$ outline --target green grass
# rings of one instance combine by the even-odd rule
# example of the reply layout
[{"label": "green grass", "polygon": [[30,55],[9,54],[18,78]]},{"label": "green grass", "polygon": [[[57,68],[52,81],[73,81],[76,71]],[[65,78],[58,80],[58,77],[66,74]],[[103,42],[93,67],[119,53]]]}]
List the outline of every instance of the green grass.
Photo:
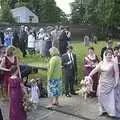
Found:
[{"label": "green grass", "polygon": [[[81,80],[83,77],[83,62],[84,58],[87,54],[88,50],[88,47],[85,47],[83,43],[78,41],[74,41],[72,44],[72,45],[74,49],[75,54],[76,52],[77,58],[78,74],[78,80]],[[45,68],[48,64],[48,62],[49,60],[45,58],[41,58],[39,55],[39,54],[32,57],[30,56],[27,56],[25,59],[24,57],[24,61],[23,59],[24,63],[31,65],[38,66],[45,66]],[[101,49],[105,46],[106,46],[106,43],[102,41],[103,42],[99,42],[96,44],[92,44],[93,48],[94,46],[95,52],[98,56],[100,59],[99,55],[100,56]],[[38,74],[34,75],[31,75],[30,78],[41,77],[45,78],[46,80],[47,72],[45,71],[40,70]],[[114,46],[116,43],[117,42],[114,42]]]}]

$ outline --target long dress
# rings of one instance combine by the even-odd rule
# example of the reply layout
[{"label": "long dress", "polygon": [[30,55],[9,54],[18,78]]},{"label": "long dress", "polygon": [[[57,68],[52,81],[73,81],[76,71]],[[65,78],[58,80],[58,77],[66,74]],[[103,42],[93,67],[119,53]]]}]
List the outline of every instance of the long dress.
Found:
[{"label": "long dress", "polygon": [[[116,113],[116,117],[119,117],[120,119],[120,79],[118,85],[115,89],[115,99]],[[118,58],[118,62],[119,72],[119,78],[120,76],[120,56],[116,57]]]},{"label": "long dress", "polygon": [[38,89],[37,85],[33,86],[31,88],[31,101],[34,103],[38,103],[39,101],[39,97],[38,93],[39,87]]},{"label": "long dress", "polygon": [[45,34],[41,34],[41,32],[38,36],[37,49],[37,51],[38,49],[42,57],[43,56],[45,55],[45,49],[46,41],[44,40]]},{"label": "long dress", "polygon": [[60,36],[59,41],[59,47],[60,55],[62,55],[66,53],[67,51],[68,43],[68,39],[65,31],[63,31]]},{"label": "long dress", "polygon": [[3,120],[3,117],[1,109],[0,110],[0,120]]},{"label": "long dress", "polygon": [[[8,71],[6,72],[4,72],[4,83],[3,83],[6,94],[8,93],[8,89],[9,79],[11,75],[12,74]],[[5,68],[10,69],[12,65],[17,65],[17,58],[15,56],[14,61],[13,64],[7,57],[6,55],[5,57]]]},{"label": "long dress", "polygon": [[90,44],[90,40],[89,36],[85,36],[84,39],[84,44],[85,46],[89,46]]},{"label": "long dress", "polygon": [[[96,65],[99,61],[98,57],[96,55],[94,59],[90,59],[87,55],[84,59],[84,76],[88,76],[93,69],[94,69]],[[96,96],[98,84],[99,79],[99,75],[100,74],[96,73],[92,76],[93,82],[93,87],[92,85],[93,92],[90,93],[90,96]],[[92,63],[94,66],[91,66]]]},{"label": "long dress", "polygon": [[52,46],[51,40],[51,36],[48,34],[46,34],[45,39],[46,43],[45,50],[45,56],[48,57],[50,56],[50,52],[49,51]]},{"label": "long dress", "polygon": [[23,95],[22,90],[20,84],[20,79],[18,78],[14,79],[10,78],[9,80],[10,94],[9,92],[10,96],[10,110],[9,114],[10,120],[27,120],[27,116],[25,110],[24,112],[23,101]]},{"label": "long dress", "polygon": [[52,47],[55,47],[59,49],[59,32],[57,30],[53,30],[51,33],[52,37]]},{"label": "long dress", "polygon": [[115,101],[114,94],[115,96],[114,91],[115,78],[114,75],[114,64],[110,63],[112,64],[108,64],[106,65],[102,63],[101,62],[100,69],[101,73],[100,76],[98,88],[98,99],[100,106],[100,112],[101,114],[105,112],[107,112],[109,116],[116,116]]}]

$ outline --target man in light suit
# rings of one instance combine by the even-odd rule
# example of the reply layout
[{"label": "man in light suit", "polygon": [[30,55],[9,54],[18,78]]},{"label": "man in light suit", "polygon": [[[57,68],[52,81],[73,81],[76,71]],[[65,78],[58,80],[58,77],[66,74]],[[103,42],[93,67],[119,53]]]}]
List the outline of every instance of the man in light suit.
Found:
[{"label": "man in light suit", "polygon": [[62,62],[64,70],[65,85],[65,94],[67,97],[71,97],[70,93],[71,94],[75,95],[74,85],[76,81],[75,80],[77,76],[77,65],[76,56],[72,51],[73,47],[71,46],[69,46],[67,52],[68,53],[63,54],[62,57]]}]

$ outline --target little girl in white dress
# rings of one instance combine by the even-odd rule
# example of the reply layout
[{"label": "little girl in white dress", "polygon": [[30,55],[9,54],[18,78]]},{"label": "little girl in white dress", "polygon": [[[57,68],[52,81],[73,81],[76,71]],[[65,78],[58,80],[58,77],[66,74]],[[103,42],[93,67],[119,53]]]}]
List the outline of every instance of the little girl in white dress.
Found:
[{"label": "little girl in white dress", "polygon": [[39,104],[39,93],[40,93],[39,89],[37,85],[37,82],[33,79],[30,81],[32,82],[31,89],[31,101],[33,104],[35,110],[37,107],[38,102]]}]

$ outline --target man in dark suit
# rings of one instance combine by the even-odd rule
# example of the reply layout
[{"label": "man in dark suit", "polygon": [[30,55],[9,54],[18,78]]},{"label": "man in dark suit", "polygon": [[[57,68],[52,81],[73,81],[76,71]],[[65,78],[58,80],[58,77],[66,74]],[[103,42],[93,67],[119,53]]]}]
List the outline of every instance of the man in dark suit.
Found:
[{"label": "man in dark suit", "polygon": [[2,27],[0,30],[0,36],[1,44],[4,45],[4,33]]},{"label": "man in dark suit", "polygon": [[65,84],[65,94],[67,97],[71,97],[71,95],[70,94],[76,95],[75,94],[75,92],[74,87],[75,81],[77,74],[77,67],[76,56],[72,51],[73,47],[71,46],[69,46],[67,52],[68,53],[63,54],[62,57],[62,62],[64,70],[64,74]]},{"label": "man in dark suit", "polygon": [[107,43],[106,47],[102,48],[101,53],[101,58],[103,61],[103,56],[105,51],[107,50],[105,49],[111,49],[109,50],[113,51],[112,44],[113,46],[112,40],[109,40]]},{"label": "man in dark suit", "polygon": [[65,30],[62,26],[61,31],[61,33],[59,39],[59,47],[60,55],[62,55],[66,53],[67,52],[68,40],[68,38]]},{"label": "man in dark suit", "polygon": [[19,36],[19,40],[20,46],[19,44],[20,48],[21,52],[22,50],[23,56],[24,57],[25,57],[27,53],[26,52],[27,43],[28,37],[26,30],[25,32],[25,27],[23,26],[21,26],[21,28]]}]

